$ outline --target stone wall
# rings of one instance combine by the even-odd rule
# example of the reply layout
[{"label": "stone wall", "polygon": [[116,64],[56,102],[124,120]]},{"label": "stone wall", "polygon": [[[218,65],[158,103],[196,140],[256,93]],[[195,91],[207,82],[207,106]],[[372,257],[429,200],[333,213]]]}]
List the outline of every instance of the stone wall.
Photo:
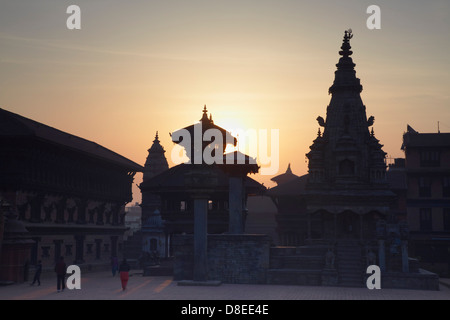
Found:
[{"label": "stone wall", "polygon": [[[222,234],[220,235],[208,235],[208,280],[218,280],[224,283],[257,284],[265,284],[267,279],[267,271],[269,267],[270,237],[266,235],[236,235]],[[183,280],[193,280],[193,260],[194,256],[193,247],[194,240],[193,235],[177,235],[172,238],[173,253],[175,257],[174,266],[174,280],[178,281]]]},{"label": "stone wall", "polygon": [[401,272],[391,273],[387,272],[381,274],[381,288],[402,289],[430,290],[439,290],[439,279],[438,275],[427,271],[420,268],[418,273],[399,273]]}]

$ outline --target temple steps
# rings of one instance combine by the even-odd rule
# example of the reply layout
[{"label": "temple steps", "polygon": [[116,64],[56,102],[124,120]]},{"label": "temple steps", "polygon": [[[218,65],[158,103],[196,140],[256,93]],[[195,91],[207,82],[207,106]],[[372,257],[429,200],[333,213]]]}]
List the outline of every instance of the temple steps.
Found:
[{"label": "temple steps", "polygon": [[358,242],[350,240],[341,240],[337,242],[336,257],[336,262],[338,270],[339,276],[339,285],[346,287],[364,287],[364,281],[362,265],[362,259],[361,248]]},{"label": "temple steps", "polygon": [[323,246],[280,247],[272,247],[270,255],[270,267],[267,276],[267,283],[271,284],[290,285],[301,285],[320,286],[322,282],[322,272],[324,265],[324,256],[327,248]]}]

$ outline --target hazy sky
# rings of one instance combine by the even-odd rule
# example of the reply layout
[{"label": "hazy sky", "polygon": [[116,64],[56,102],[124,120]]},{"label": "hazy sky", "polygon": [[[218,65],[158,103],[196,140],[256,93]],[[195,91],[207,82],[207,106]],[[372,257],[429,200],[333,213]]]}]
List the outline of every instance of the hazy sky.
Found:
[{"label": "hazy sky", "polygon": [[[439,120],[441,131],[450,132],[450,0],[343,1],[257,0],[162,1],[112,0],[30,0],[10,1],[0,0],[0,107],[98,143],[143,165],[157,130],[171,166],[170,154],[173,147],[169,133],[199,121],[205,103],[216,124],[229,129],[280,129],[280,174],[290,162],[292,169],[298,176],[307,172],[305,156],[318,130],[316,119],[319,114],[325,118],[329,100],[328,89],[333,81],[344,30],[352,28],[354,36],[351,42],[357,75],[363,86],[362,98],[367,108],[367,115],[375,116],[375,133],[390,157],[403,156],[400,146],[407,123],[420,132],[436,132]],[[67,6],[75,4],[81,8],[81,30],[70,30],[66,28]],[[381,30],[369,30],[365,24],[369,16],[366,12],[368,5],[378,5],[381,9]],[[252,176],[269,187],[271,176]],[[135,182],[140,183],[143,175],[137,173]],[[135,187],[135,201],[141,200]]]}]

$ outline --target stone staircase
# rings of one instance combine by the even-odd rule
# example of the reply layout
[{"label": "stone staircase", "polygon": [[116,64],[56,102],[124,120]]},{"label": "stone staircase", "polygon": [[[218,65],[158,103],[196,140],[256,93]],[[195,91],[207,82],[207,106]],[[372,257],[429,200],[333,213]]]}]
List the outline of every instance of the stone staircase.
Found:
[{"label": "stone staircase", "polygon": [[293,285],[301,285],[320,286],[322,282],[322,271],[324,267],[324,257],[327,249],[326,246],[303,246],[299,247],[272,247],[270,254],[270,267],[267,276],[267,283],[270,284]]},{"label": "stone staircase", "polygon": [[339,276],[339,280],[338,285],[345,287],[364,287],[364,281],[361,248],[356,240],[339,240],[337,244],[336,253],[336,262],[338,270]]}]

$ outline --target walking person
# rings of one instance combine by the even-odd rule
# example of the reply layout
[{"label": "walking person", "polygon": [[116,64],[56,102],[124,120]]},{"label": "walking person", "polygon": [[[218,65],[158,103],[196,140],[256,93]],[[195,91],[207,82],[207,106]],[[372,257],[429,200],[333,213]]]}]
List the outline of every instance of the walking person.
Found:
[{"label": "walking person", "polygon": [[124,258],[119,267],[120,278],[121,280],[123,292],[125,290],[129,279],[129,275],[130,267],[126,259],[127,258]]},{"label": "walking person", "polygon": [[61,256],[59,260],[56,264],[55,266],[55,270],[57,277],[57,292],[61,292],[61,290],[64,291],[65,287],[65,278],[67,270],[67,267],[63,257]]},{"label": "walking person", "polygon": [[119,268],[118,260],[116,256],[112,257],[111,258],[111,264],[112,272],[113,278],[117,272]]},{"label": "walking person", "polygon": [[37,282],[39,287],[40,285],[40,278],[42,270],[42,263],[40,259],[37,263],[37,265],[35,267],[35,272],[33,280],[34,281],[30,284],[33,285]]}]

